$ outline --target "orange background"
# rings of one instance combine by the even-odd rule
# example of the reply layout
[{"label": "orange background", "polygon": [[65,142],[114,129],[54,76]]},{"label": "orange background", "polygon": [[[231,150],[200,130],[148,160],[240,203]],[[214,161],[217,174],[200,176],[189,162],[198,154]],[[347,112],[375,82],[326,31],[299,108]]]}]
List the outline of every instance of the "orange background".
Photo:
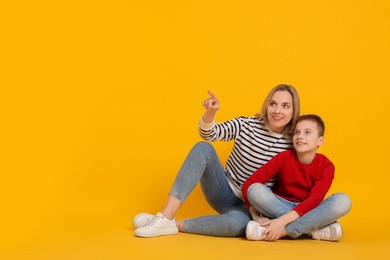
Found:
[{"label": "orange background", "polygon": [[[389,109],[389,3],[385,1],[266,1],[62,1],[40,1],[3,2],[0,9],[1,39],[1,149],[1,221],[2,245],[7,248],[29,245],[50,239],[53,233],[71,228],[81,232],[86,228],[108,228],[116,221],[130,224],[133,216],[141,211],[156,212],[163,206],[168,191],[181,164],[192,145],[199,140],[197,122],[203,112],[201,103],[207,96],[207,89],[213,89],[222,103],[216,121],[227,120],[239,115],[251,116],[258,111],[265,96],[272,87],[280,83],[293,84],[300,94],[303,113],[318,113],[326,122],[326,141],[320,152],[325,154],[336,164],[336,178],[331,192],[344,191],[353,199],[353,210],[341,221],[347,234],[367,237],[384,238],[389,233],[387,211],[389,178],[387,166],[389,139],[386,134]],[[197,188],[177,217],[190,217],[212,212]],[[231,144],[216,143],[222,161],[226,160]]]}]

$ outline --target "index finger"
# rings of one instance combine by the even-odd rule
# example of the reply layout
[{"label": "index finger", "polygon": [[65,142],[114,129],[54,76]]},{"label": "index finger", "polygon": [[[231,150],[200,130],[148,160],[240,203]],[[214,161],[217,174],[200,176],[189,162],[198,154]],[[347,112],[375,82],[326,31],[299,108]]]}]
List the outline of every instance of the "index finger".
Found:
[{"label": "index finger", "polygon": [[208,90],[208,94],[213,98],[217,98],[215,94],[212,92],[214,91]]}]

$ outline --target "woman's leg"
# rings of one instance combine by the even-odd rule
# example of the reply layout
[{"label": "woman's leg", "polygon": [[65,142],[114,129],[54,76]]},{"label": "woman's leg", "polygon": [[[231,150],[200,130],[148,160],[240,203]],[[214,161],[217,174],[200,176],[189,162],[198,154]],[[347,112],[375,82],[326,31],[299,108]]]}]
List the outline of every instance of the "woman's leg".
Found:
[{"label": "woman's leg", "polygon": [[198,142],[190,151],[182,165],[178,173],[170,191],[166,205],[162,211],[163,215],[169,219],[173,219],[181,205],[183,203],[199,182],[204,173],[211,169],[215,172],[224,172],[223,168],[213,146],[206,142]]},{"label": "woman's leg", "polygon": [[142,237],[150,237],[177,233],[178,229],[183,230],[182,223],[181,221],[172,221],[181,205],[192,191],[200,180],[204,174],[217,174],[226,178],[223,168],[215,151],[212,145],[206,142],[199,142],[192,148],[180,169],[169,194],[167,202],[160,215],[159,213],[145,225],[136,229],[135,234]]},{"label": "woman's leg", "polygon": [[203,145],[202,152],[207,155],[204,172],[200,179],[201,187],[206,199],[212,208],[222,215],[212,215],[184,220],[184,232],[206,235],[219,236],[240,236],[244,234],[246,225],[250,219],[250,215],[243,201],[235,195],[230,186],[222,166],[214,149],[209,143],[204,143],[208,145]]},{"label": "woman's leg", "polygon": [[173,219],[181,205],[183,203],[199,182],[204,173],[211,171],[214,175],[216,172],[224,174],[224,170],[217,155],[215,150],[211,144],[206,142],[197,142],[187,156],[180,169],[169,193],[168,199],[162,211],[161,211],[164,216],[169,219]]},{"label": "woman's leg", "polygon": [[169,193],[167,201],[161,213],[168,219],[172,220],[175,216],[181,205],[196,186],[207,168],[214,168],[216,172],[224,171],[215,150],[212,145],[206,142],[199,142],[191,149],[180,169]]},{"label": "woman's leg", "polygon": [[247,223],[251,220],[248,210],[244,202],[239,198],[235,194],[231,188],[225,173],[220,165],[215,163],[218,160],[210,158],[212,160],[207,165],[206,169],[200,180],[202,190],[204,195],[210,206],[220,214],[199,217],[185,220],[184,225],[184,232],[193,233],[205,235],[231,237],[244,235]]},{"label": "woman's leg", "polygon": [[[246,225],[250,220],[250,215],[243,201],[236,196],[230,187],[223,168],[213,146],[206,142],[198,142],[192,149],[185,160],[176,178],[169,194],[168,200],[162,212],[164,217],[168,219],[173,219],[177,211],[200,180],[206,198],[210,204],[217,212],[222,213],[222,215],[207,216],[175,222],[180,231],[184,231],[190,233],[218,236],[239,236],[244,234]],[[144,236],[142,231],[148,229],[147,233],[154,233],[149,226],[138,229],[138,236]]]},{"label": "woman's leg", "polygon": [[243,207],[238,207],[233,209],[228,212],[217,215],[211,215],[188,219],[184,220],[184,232],[189,233],[205,235],[223,237],[234,237],[241,236],[245,234],[245,230],[247,223],[251,220],[250,215],[247,210],[244,204]]}]

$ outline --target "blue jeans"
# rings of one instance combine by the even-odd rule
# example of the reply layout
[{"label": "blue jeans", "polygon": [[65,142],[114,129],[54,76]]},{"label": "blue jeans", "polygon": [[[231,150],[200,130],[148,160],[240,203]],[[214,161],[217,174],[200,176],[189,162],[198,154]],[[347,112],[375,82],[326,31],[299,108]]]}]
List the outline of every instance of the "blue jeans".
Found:
[{"label": "blue jeans", "polygon": [[[349,197],[342,193],[336,193],[323,200],[318,206],[287,225],[286,225],[285,230],[288,236],[295,238],[330,224],[334,222],[349,212],[351,208],[351,201]],[[264,216],[273,219],[277,218],[292,210],[295,206],[299,204],[298,202],[291,202],[276,195],[265,185],[258,183],[254,183],[248,189],[248,199],[251,205]]]},{"label": "blue jeans", "polygon": [[223,168],[213,146],[206,142],[198,142],[191,150],[180,169],[169,194],[176,197],[182,204],[200,180],[202,190],[210,206],[220,214],[216,215],[210,215],[184,220],[184,232],[191,233],[214,236],[222,236],[227,237],[242,236],[245,232],[246,225],[251,219],[250,214],[244,202],[235,195],[229,184]]}]

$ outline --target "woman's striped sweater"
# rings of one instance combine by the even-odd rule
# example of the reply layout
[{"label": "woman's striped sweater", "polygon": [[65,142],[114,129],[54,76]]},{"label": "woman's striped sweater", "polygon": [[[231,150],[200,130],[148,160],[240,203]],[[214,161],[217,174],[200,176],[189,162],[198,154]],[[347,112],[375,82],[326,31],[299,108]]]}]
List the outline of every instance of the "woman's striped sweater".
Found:
[{"label": "woman's striped sweater", "polygon": [[[292,147],[292,142],[281,134],[275,133],[269,130],[266,126],[263,120],[253,117],[245,117],[241,116],[225,122],[215,124],[214,122],[210,123],[206,123],[201,119],[199,123],[199,132],[201,137],[206,141],[229,141],[234,140],[234,145],[226,163],[225,172],[231,184],[235,185],[235,190],[241,190],[242,186],[246,179],[250,176],[259,168],[270,160],[275,155]],[[272,188],[274,180],[271,180],[266,184]]]}]

